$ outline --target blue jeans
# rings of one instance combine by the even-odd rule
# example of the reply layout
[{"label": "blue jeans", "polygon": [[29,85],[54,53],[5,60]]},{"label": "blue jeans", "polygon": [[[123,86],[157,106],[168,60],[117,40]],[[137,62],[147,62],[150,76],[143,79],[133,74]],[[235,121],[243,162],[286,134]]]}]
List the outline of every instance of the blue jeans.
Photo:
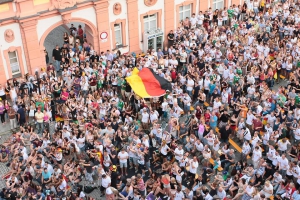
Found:
[{"label": "blue jeans", "polygon": [[42,134],[44,130],[44,126],[43,122],[41,123],[37,122],[36,126],[37,130],[38,135],[39,134]]},{"label": "blue jeans", "polygon": [[228,171],[229,167],[232,163],[230,161],[226,160],[221,160],[221,163],[224,164],[224,168],[223,166],[224,171]]},{"label": "blue jeans", "polygon": [[56,60],[55,59],[55,63],[53,64],[55,64],[55,68],[56,72],[60,71],[60,61]]}]

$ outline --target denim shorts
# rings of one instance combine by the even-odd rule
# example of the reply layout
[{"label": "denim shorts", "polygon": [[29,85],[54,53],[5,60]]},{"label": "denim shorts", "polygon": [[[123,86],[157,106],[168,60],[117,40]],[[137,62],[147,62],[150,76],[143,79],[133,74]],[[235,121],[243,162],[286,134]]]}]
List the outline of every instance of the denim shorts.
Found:
[{"label": "denim shorts", "polygon": [[123,163],[120,162],[120,167],[123,168],[127,168],[127,162]]}]

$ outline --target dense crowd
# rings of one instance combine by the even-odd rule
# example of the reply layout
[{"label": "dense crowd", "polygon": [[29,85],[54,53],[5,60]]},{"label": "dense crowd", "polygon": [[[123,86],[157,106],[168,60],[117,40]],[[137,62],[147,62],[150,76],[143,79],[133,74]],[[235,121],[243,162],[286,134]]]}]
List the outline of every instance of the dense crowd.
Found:
[{"label": "dense crowd", "polygon": [[[279,199],[288,200],[300,200],[300,153],[300,83],[300,28],[300,3],[290,0],[249,0],[241,5],[233,5],[228,8],[202,11],[182,20],[177,29],[166,33],[168,40],[164,49],[150,49],[143,54],[128,53],[123,55],[119,50],[98,53],[86,39],[82,27],[71,26],[70,32],[63,35],[64,45],[54,48],[50,59],[45,49],[47,66],[35,74],[16,79],[9,79],[5,85],[0,85],[0,114],[2,124],[10,123],[12,133],[7,141],[1,144],[0,158],[10,169],[2,178],[7,183],[0,193],[0,199],[37,199],[41,200],[62,199],[92,199],[89,194],[95,190],[100,190],[101,195],[108,199],[137,200],[141,199],[208,200],[217,199],[250,200]],[[172,83],[172,90],[160,97],[142,98],[134,93],[125,78],[131,75],[134,67],[141,69],[145,67],[151,68],[160,76]]]}]

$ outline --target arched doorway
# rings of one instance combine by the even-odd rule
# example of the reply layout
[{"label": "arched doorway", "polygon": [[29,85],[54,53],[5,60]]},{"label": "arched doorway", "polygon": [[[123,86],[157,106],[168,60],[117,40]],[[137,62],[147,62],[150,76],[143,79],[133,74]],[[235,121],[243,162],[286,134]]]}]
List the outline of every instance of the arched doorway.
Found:
[{"label": "arched doorway", "polygon": [[[98,32],[96,28],[92,23],[87,20],[78,18],[73,18],[68,22],[70,23],[63,23],[63,21],[61,21],[49,27],[42,36],[39,42],[40,49],[46,49],[48,53],[50,63],[51,61],[52,63],[52,52],[56,45],[58,45],[62,47],[64,42],[63,37],[64,33],[67,32],[69,36],[70,32],[71,23],[77,30],[79,25],[80,25],[83,30],[84,34],[84,37],[87,41],[89,43],[93,46],[96,51],[100,50],[99,49],[99,43]],[[76,31],[72,33],[74,34],[75,33],[76,35]]]}]

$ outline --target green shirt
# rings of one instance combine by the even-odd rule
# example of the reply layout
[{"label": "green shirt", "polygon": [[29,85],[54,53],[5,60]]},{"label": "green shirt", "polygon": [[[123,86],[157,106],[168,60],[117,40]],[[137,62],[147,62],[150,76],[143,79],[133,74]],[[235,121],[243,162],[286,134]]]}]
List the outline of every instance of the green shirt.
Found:
[{"label": "green shirt", "polygon": [[237,29],[239,25],[236,23],[233,25],[234,29]]},{"label": "green shirt", "polygon": [[126,82],[127,81],[123,80],[121,85],[121,89],[124,90],[126,90]]},{"label": "green shirt", "polygon": [[210,79],[211,81],[215,79],[216,77],[216,75],[214,74],[210,76]]},{"label": "green shirt", "polygon": [[234,10],[230,9],[227,10],[228,16],[230,18],[232,18],[234,14]]},{"label": "green shirt", "polygon": [[125,102],[119,101],[117,105],[118,109],[121,110],[123,109],[124,103]]},{"label": "green shirt", "polygon": [[123,82],[121,78],[119,77],[117,77],[117,85],[120,87],[121,86]]},{"label": "green shirt", "polygon": [[41,107],[41,112],[45,111],[44,110],[44,103],[42,102],[36,102],[36,108]]},{"label": "green shirt", "polygon": [[98,80],[98,83],[97,84],[98,88],[102,88],[103,86],[103,81],[102,80]]},{"label": "green shirt", "polygon": [[237,84],[240,78],[239,76],[234,76],[233,84],[234,83],[235,84],[236,82]]},{"label": "green shirt", "polygon": [[300,102],[300,98],[299,95],[295,97],[295,103],[297,106]]},{"label": "green shirt", "polygon": [[238,68],[237,67],[236,73],[237,71],[237,74],[241,75],[242,73],[242,69]]},{"label": "green shirt", "polygon": [[278,100],[278,104],[282,107],[285,102],[286,102],[286,97],[285,96],[281,94],[280,96],[279,94]]}]

